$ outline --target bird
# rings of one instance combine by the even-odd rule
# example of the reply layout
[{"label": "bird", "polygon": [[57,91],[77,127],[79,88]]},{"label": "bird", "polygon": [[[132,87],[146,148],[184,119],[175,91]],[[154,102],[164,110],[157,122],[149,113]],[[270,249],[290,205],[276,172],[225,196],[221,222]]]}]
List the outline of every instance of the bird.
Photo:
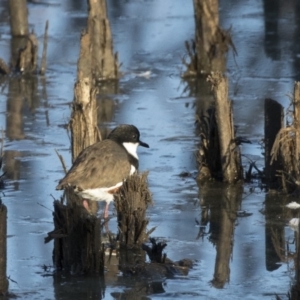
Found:
[{"label": "bird", "polygon": [[62,190],[69,187],[73,188],[75,193],[81,197],[83,201],[83,206],[89,211],[88,200],[97,201],[106,201],[104,213],[104,218],[108,218],[108,211],[110,202],[114,200],[114,195],[122,185],[124,180],[129,176],[133,174],[138,170],[139,164],[139,159],[137,153],[138,146],[149,148],[149,145],[140,140],[140,132],[134,125],[122,124],[113,129],[110,133],[107,138],[92,145],[84,149],[75,160],[72,166],[65,176],[59,182],[55,190]]}]

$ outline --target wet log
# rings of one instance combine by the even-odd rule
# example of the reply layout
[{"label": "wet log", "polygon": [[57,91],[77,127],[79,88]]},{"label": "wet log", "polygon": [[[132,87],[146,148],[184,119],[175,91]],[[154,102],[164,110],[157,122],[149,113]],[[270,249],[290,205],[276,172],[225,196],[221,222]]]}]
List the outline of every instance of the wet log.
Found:
[{"label": "wet log", "polygon": [[194,0],[195,22],[196,33],[195,34],[195,49],[196,59],[191,60],[195,63],[196,74],[206,73],[206,74],[212,71],[224,71],[226,63],[226,55],[230,46],[235,50],[234,46],[229,33],[222,30],[219,26],[219,9],[218,0]]},{"label": "wet log", "polygon": [[113,51],[113,45],[112,36],[110,28],[110,24],[108,19],[107,14],[106,0],[88,0],[89,7],[88,22],[88,27],[87,31],[90,36],[91,50],[92,76],[95,81],[99,81],[111,79],[117,79],[119,76],[119,69],[118,56]]},{"label": "wet log", "polygon": [[13,35],[14,37],[18,36],[27,36],[29,32],[28,22],[28,18],[27,1],[25,0],[10,0],[8,1],[9,5],[10,23],[12,37]]},{"label": "wet log", "polygon": [[280,184],[277,171],[282,170],[282,163],[280,158],[279,158],[271,163],[272,158],[271,151],[275,141],[276,137],[280,130],[283,126],[283,118],[284,116],[283,111],[283,107],[277,101],[270,99],[265,99],[265,103],[264,107],[265,111],[265,124],[264,128],[265,142],[265,172],[266,182],[268,186],[272,189],[278,188]]},{"label": "wet log", "polygon": [[7,255],[7,210],[6,206],[2,204],[0,199],[0,295],[4,295],[8,292],[8,288],[9,284],[6,273]]},{"label": "wet log", "polygon": [[149,221],[146,217],[146,211],[148,206],[152,204],[152,200],[150,192],[148,188],[147,179],[148,173],[144,173],[140,174],[134,174],[128,178],[115,196],[115,206],[117,211],[118,225],[119,230],[118,237],[121,247],[128,248],[137,248],[139,249],[143,242],[147,239],[154,229],[147,232],[146,228]]},{"label": "wet log", "polygon": [[215,100],[216,118],[218,129],[219,140],[220,148],[220,155],[222,167],[222,179],[224,182],[233,183],[243,178],[243,173],[241,161],[241,156],[239,148],[236,142],[233,120],[232,103],[228,98],[228,81],[227,77],[218,72],[216,72],[208,77],[208,81],[211,82]]}]

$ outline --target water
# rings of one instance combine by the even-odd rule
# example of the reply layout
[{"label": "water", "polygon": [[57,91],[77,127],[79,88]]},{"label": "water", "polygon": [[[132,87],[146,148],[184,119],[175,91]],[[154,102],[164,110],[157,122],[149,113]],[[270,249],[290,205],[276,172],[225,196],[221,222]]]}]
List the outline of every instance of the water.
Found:
[{"label": "water", "polygon": [[[185,257],[195,261],[194,267],[186,277],[177,277],[154,283],[123,278],[117,269],[115,259],[106,274],[104,299],[130,299],[129,290],[139,299],[184,299],[275,299],[276,293],[284,300],[294,277],[292,259],[287,260],[284,251],[274,252],[269,242],[272,230],[279,230],[284,240],[274,243],[284,249],[286,245],[284,241],[292,241],[294,234],[286,225],[288,213],[281,202],[276,210],[265,206],[266,195],[254,185],[244,185],[243,197],[232,204],[232,210],[221,209],[223,191],[217,184],[214,192],[208,194],[199,189],[195,180],[196,168],[195,152],[199,140],[195,133],[195,95],[189,92],[187,85],[179,76],[184,69],[181,60],[185,53],[184,41],[194,37],[193,1],[182,0],[108,1],[109,14],[114,40],[114,48],[118,53],[124,75],[120,80],[119,88],[110,97],[101,99],[102,126],[111,128],[120,123],[133,123],[141,130],[141,139],[150,145],[151,149],[139,149],[140,170],[150,170],[149,183],[155,204],[149,211],[150,227],[158,226],[152,236],[165,240],[168,245],[166,249],[169,258],[176,261]],[[5,131],[5,167],[9,176],[2,199],[8,209],[8,250],[7,273],[10,278],[10,291],[22,299],[101,299],[103,284],[96,278],[52,278],[52,243],[44,244],[46,233],[52,230],[52,196],[58,198],[61,194],[55,190],[56,183],[64,174],[55,150],[65,157],[66,165],[70,166],[70,141],[65,126],[68,122],[76,73],[80,33],[86,22],[86,1],[47,2],[32,2],[28,4],[30,23],[41,43],[45,21],[49,20],[48,68],[45,76],[28,80],[15,78],[2,83],[0,98],[0,127]],[[266,97],[275,99],[287,108],[289,101],[287,95],[293,91],[294,80],[299,80],[299,5],[294,1],[278,1],[264,12],[264,4],[271,1],[241,1],[232,0],[220,4],[220,20],[224,29],[231,27],[232,38],[239,55],[235,57],[229,52],[227,67],[230,84],[230,96],[234,101],[234,115],[239,134],[251,139],[252,144],[243,146],[243,153],[256,160],[259,167],[263,167],[263,156],[259,143],[263,136],[263,101]],[[10,57],[10,37],[5,2],[0,2],[0,57],[8,62]],[[222,288],[218,288],[212,282],[217,264],[216,258],[224,255],[228,261],[221,261],[230,271]],[[213,219],[205,225],[203,237],[197,239],[200,229],[198,223],[206,208]],[[246,216],[233,216],[237,210],[248,212]],[[215,239],[224,241],[223,250],[218,248]],[[232,230],[232,242],[228,243],[228,229]],[[189,172],[192,176],[180,177],[181,172]],[[224,253],[232,246],[229,258]],[[116,229],[114,217],[111,229]],[[225,219],[227,211],[232,218]]]}]

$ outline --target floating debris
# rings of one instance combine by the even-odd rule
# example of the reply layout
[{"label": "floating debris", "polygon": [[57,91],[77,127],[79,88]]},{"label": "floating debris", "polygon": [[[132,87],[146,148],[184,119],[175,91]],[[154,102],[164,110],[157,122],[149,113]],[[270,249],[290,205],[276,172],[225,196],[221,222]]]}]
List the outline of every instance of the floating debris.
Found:
[{"label": "floating debris", "polygon": [[149,71],[146,71],[138,73],[134,73],[135,76],[138,77],[142,77],[148,79],[150,78],[152,73],[151,73],[150,69]]},{"label": "floating debris", "polygon": [[285,206],[291,209],[299,209],[300,208],[300,204],[296,203],[298,202],[292,201],[294,202],[291,202]]}]

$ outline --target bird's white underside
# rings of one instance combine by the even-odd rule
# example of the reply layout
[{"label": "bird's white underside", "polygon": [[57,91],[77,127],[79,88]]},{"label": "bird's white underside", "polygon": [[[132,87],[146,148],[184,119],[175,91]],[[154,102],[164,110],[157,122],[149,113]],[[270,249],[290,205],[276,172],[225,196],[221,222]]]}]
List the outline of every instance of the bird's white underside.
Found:
[{"label": "bird's white underside", "polygon": [[[104,201],[108,203],[109,204],[114,198],[113,194],[112,194],[107,191],[112,190],[113,190],[121,186],[122,186],[123,182],[120,182],[115,185],[116,186],[102,188],[88,189],[76,193],[84,199],[88,199],[94,201]],[[132,164],[131,166],[130,175],[132,175],[136,170],[136,169]]]}]

